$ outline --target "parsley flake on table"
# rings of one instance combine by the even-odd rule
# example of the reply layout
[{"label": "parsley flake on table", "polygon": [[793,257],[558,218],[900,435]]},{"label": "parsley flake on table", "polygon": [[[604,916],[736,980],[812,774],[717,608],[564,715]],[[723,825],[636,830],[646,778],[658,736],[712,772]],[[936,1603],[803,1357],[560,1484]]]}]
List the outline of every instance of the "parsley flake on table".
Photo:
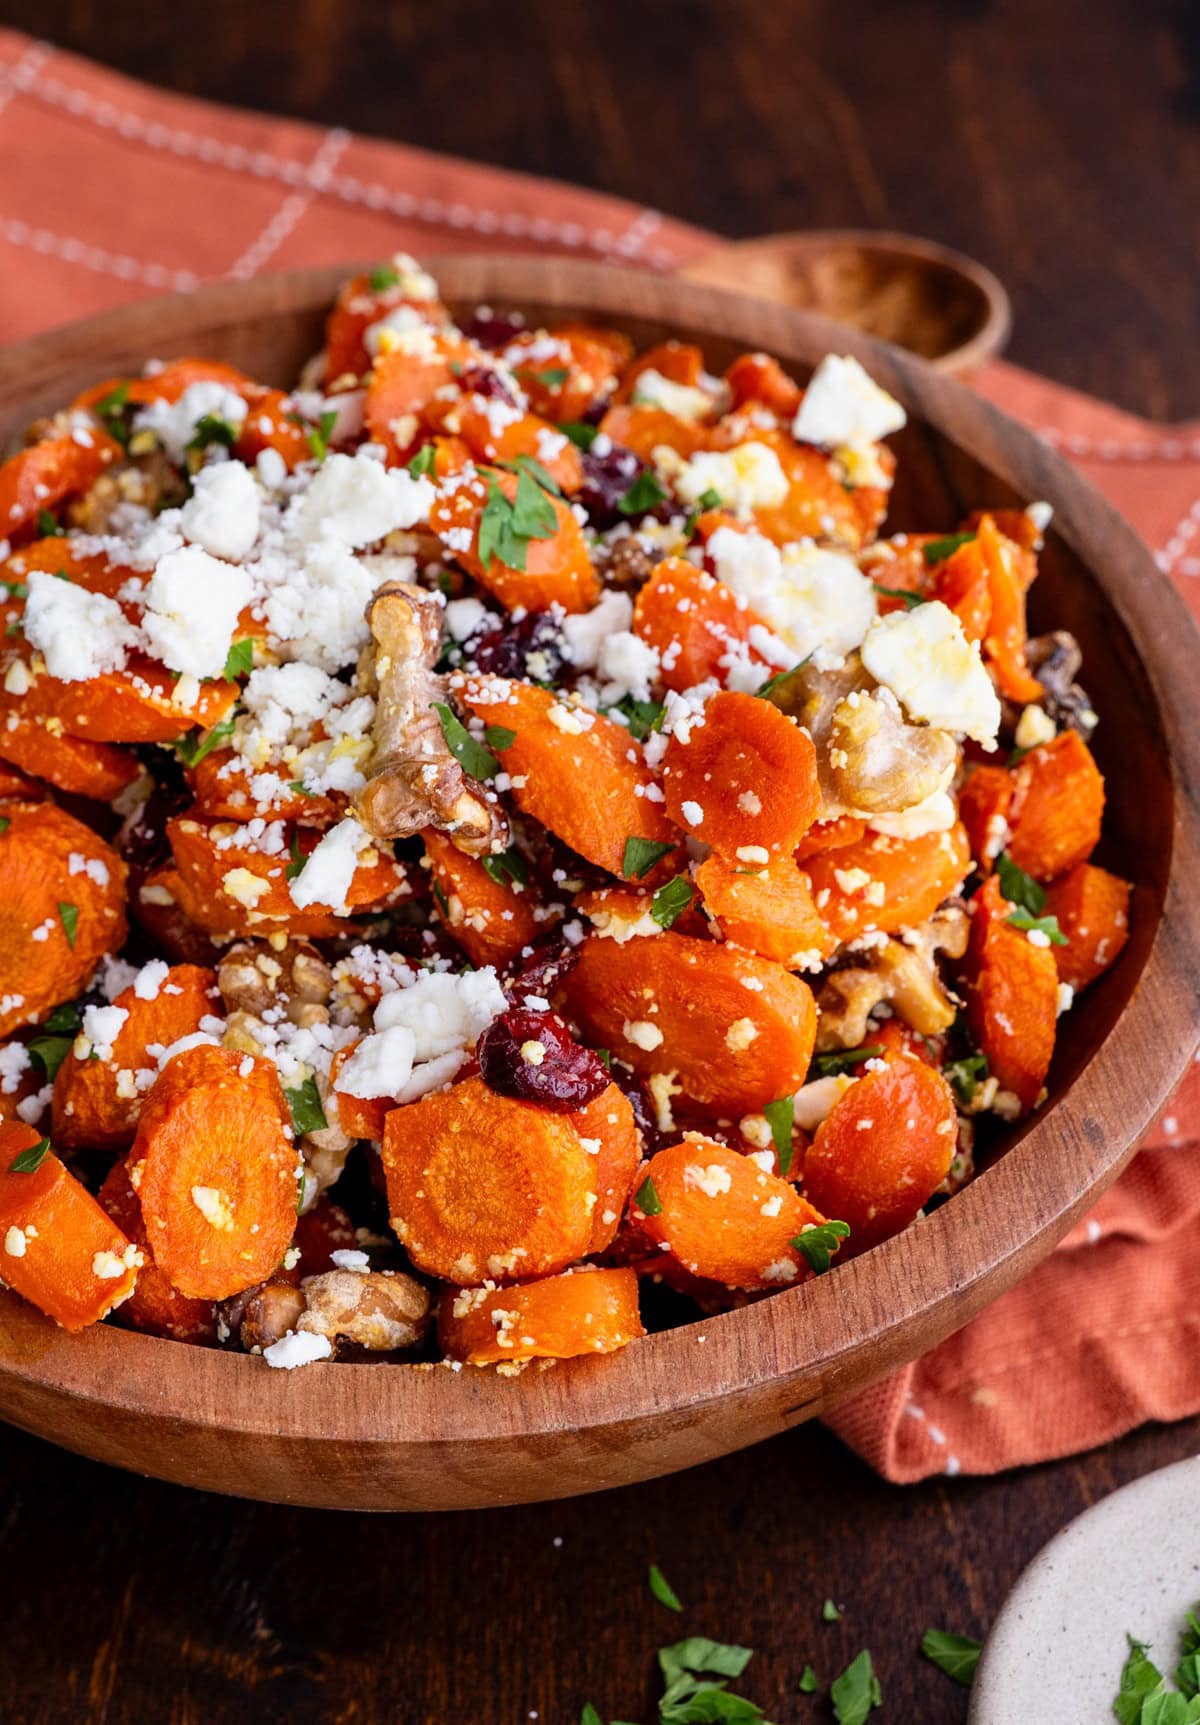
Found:
[{"label": "parsley flake on table", "polygon": [[807,1664],[804,1669],[798,1683],[798,1687],[801,1693],[808,1694],[816,1693],[818,1682],[813,1665]]},{"label": "parsley flake on table", "polygon": [[659,1567],[655,1564],[650,1564],[648,1574],[648,1582],[650,1590],[655,1599],[675,1612],[680,1612],[684,1609],[677,1595]]},{"label": "parsley flake on table", "polygon": [[830,1694],[836,1720],[842,1725],[863,1725],[871,1711],[882,1706],[882,1694],[878,1680],[874,1673],[870,1653],[864,1649],[831,1685]]},{"label": "parsley flake on table", "polygon": [[929,1629],[922,1638],[921,1651],[924,1656],[958,1683],[970,1687],[981,1654],[981,1643],[976,1639],[937,1629]]},{"label": "parsley flake on table", "polygon": [[821,1613],[822,1621],[826,1623],[832,1623],[840,1621],[842,1613],[831,1597],[827,1598],[823,1604]]}]

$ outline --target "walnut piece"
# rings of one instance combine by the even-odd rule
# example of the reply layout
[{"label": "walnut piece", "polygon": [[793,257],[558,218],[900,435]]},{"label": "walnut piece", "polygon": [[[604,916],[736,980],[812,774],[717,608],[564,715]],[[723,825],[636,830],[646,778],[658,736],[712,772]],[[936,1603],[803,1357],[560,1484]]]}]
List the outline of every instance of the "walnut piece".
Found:
[{"label": "walnut piece", "polygon": [[327,1336],[331,1342],[341,1339],[372,1351],[392,1351],[411,1347],[420,1340],[428,1324],[431,1302],[429,1291],[412,1277],[396,1272],[333,1270],[303,1280],[304,1310],[294,1326],[299,1330]]},{"label": "walnut piece", "polygon": [[956,959],[965,953],[969,929],[968,915],[960,902],[946,903],[923,927],[909,932],[905,940],[890,939],[853,966],[830,973],[817,996],[820,1012],[816,1045],[819,1052],[858,1047],[870,1042],[869,1018],[874,1009],[886,1002],[909,1027],[923,1035],[932,1036],[948,1030],[957,1010],[941,981],[935,961],[939,952]]},{"label": "walnut piece", "polygon": [[953,737],[943,730],[907,724],[894,697],[886,690],[853,693],[838,703],[831,716],[829,734],[830,770],[839,802],[869,814],[903,812],[946,788],[953,774],[959,753]]},{"label": "walnut piece", "polygon": [[434,703],[446,699],[445,680],[433,671],[440,647],[440,606],[432,594],[405,582],[389,582],[377,590],[365,613],[373,637],[378,688],[373,750],[368,781],[356,798],[356,812],[374,839],[385,841],[410,835],[430,826],[446,833],[463,852],[481,856],[506,846],[508,825],[497,803],[464,770],[447,745]]}]

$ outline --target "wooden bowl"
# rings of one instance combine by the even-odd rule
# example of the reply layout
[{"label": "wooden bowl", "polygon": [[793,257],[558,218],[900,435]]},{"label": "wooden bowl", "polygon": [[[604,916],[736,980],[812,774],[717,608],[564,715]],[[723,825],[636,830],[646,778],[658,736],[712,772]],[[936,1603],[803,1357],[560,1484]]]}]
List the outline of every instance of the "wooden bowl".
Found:
[{"label": "wooden bowl", "polygon": [[968,375],[1006,346],[1011,327],[1010,298],[996,275],[970,258],[936,243],[904,235],[868,230],[809,230],[765,235],[719,246],[679,272],[688,279],[754,295],[822,315],[874,337],[902,346],[950,374]]},{"label": "wooden bowl", "polygon": [[[1104,857],[1137,883],[1131,940],[1116,967],[1065,1019],[1047,1104],[971,1186],[916,1227],[825,1277],[746,1308],[644,1340],[614,1358],[569,1362],[506,1380],[489,1371],[332,1364],[274,1373],[253,1357],[190,1348],[105,1326],[73,1338],[12,1296],[0,1296],[0,1408],[9,1422],[100,1460],[207,1489],[274,1500],[360,1509],[425,1509],[487,1505],[578,1494],[670,1472],[756,1441],[806,1419],[940,1341],[1037,1263],[1119,1172],[1185,1067],[1200,1032],[1200,947],[1193,893],[1200,863],[1200,743],[1193,715],[1198,639],[1181,602],[1131,530],[1088,485],[1033,436],[920,361],[806,314],[698,285],[575,262],[459,256],[434,264],[451,304],[519,305],[535,319],[577,314],[620,323],[641,343],[672,333],[703,342],[715,370],[745,348],[765,348],[803,372],[829,350],[853,352],[908,409],[893,515],[898,524],[950,530],[968,508],[1048,498],[1057,514],[1033,600],[1034,626],[1070,628],[1085,648],[1085,680],[1103,718],[1096,746],[1109,786]],[[343,271],[321,269],[125,308],[0,353],[0,435],[8,435],[97,379],[183,352],[216,355],[282,384],[318,346],[323,312]]]}]

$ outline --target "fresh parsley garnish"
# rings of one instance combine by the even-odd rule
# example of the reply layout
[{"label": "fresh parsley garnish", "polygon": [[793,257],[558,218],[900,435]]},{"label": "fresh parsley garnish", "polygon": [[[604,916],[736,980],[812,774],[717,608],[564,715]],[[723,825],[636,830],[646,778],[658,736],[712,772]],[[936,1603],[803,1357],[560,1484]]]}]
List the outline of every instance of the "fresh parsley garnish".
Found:
[{"label": "fresh parsley garnish", "polygon": [[691,905],[695,896],[694,888],[686,876],[681,875],[664,884],[653,894],[650,913],[653,920],[664,930],[669,929],[674,923]]},{"label": "fresh parsley garnish", "polygon": [[435,474],[436,452],[433,443],[427,443],[421,447],[408,463],[408,472],[414,477],[431,477]]},{"label": "fresh parsley garnish", "polygon": [[485,870],[493,881],[500,886],[526,886],[528,879],[528,872],[525,860],[515,848],[510,846],[505,851],[489,855],[481,859]]},{"label": "fresh parsley garnish", "polygon": [[11,820],[7,817],[0,817],[0,837],[8,830],[11,825]]},{"label": "fresh parsley garnish", "polygon": [[701,495],[697,501],[696,507],[703,512],[716,509],[720,509],[723,505],[723,501],[719,493],[714,489],[708,488]]},{"label": "fresh parsley garnish", "polygon": [[398,269],[391,265],[380,265],[372,269],[368,278],[369,286],[372,292],[382,292],[399,284],[401,278]]},{"label": "fresh parsley garnish", "polygon": [[187,444],[188,451],[201,452],[213,445],[220,445],[231,449],[236,442],[238,433],[234,425],[216,415],[204,415],[195,424],[193,433]]},{"label": "fresh parsley garnish", "polygon": [[1200,1652],[1200,1608],[1200,1603],[1188,1611],[1180,1642],[1180,1660],[1173,1674],[1175,1690],[1168,1689],[1166,1679],[1148,1656],[1146,1645],[1127,1635],[1129,1650],[1121,1675],[1119,1690],[1113,1701],[1113,1713],[1122,1725],[1191,1725],[1200,1720],[1200,1666],[1196,1663]]},{"label": "fresh parsley garnish", "polygon": [[316,426],[309,428],[306,435],[311,454],[318,463],[323,462],[327,458],[331,438],[338,416],[337,409],[322,411]]},{"label": "fresh parsley garnish", "polygon": [[1011,903],[1037,916],[1045,909],[1046,893],[1039,883],[1015,864],[1006,852],[1001,852],[997,859],[996,866],[999,886],[1002,896]]},{"label": "fresh parsley garnish", "polygon": [[793,1158],[794,1097],[789,1095],[764,1105],[762,1112],[770,1127],[780,1175],[785,1176],[790,1170]]},{"label": "fresh parsley garnish", "polygon": [[655,841],[635,836],[628,836],[624,847],[621,872],[624,876],[642,879],[665,856],[669,854],[676,848],[674,843]]},{"label": "fresh parsley garnish", "polygon": [[974,540],[977,536],[974,530],[970,530],[945,536],[925,543],[923,547],[923,556],[927,567],[932,567],[948,558],[963,545]]},{"label": "fresh parsley garnish", "polygon": [[57,1007],[46,1020],[41,1029],[48,1033],[63,1034],[70,1032],[72,1035],[80,1029],[82,1020],[78,1010],[72,1003]]},{"label": "fresh parsley garnish", "polygon": [[19,1173],[31,1173],[38,1170],[50,1150],[50,1139],[42,1138],[36,1143],[18,1154],[9,1165],[10,1172]]},{"label": "fresh parsley garnish", "polygon": [[233,709],[224,718],[205,732],[186,732],[175,741],[174,748],[176,756],[185,767],[195,767],[232,735],[237,720]]},{"label": "fresh parsley garnish", "polygon": [[561,422],[557,429],[579,448],[585,451],[589,450],[599,434],[598,426],[579,421]]},{"label": "fresh parsley garnish", "polygon": [[297,1135],[301,1135],[326,1128],[328,1123],[323,1110],[315,1078],[310,1076],[298,1087],[283,1089],[290,1108],[294,1129]]},{"label": "fresh parsley garnish", "polygon": [[226,679],[232,680],[249,674],[253,668],[254,650],[253,638],[247,637],[231,644],[228,652],[224,669],[224,675]]},{"label": "fresh parsley garnish", "polygon": [[882,1706],[882,1695],[879,1683],[874,1673],[870,1653],[864,1649],[831,1685],[830,1696],[838,1725],[863,1725],[872,1710]]},{"label": "fresh parsley garnish", "polygon": [[129,400],[129,382],[123,381],[118,384],[94,406],[94,411],[103,424],[106,432],[124,447],[128,447],[129,433],[125,423],[124,410]]},{"label": "fresh parsley garnish", "polygon": [[790,668],[775,673],[754,691],[756,697],[766,699],[784,711],[788,712],[787,697],[791,681],[798,678],[812,657],[811,652],[798,664]]},{"label": "fresh parsley garnish", "polygon": [[643,741],[651,734],[660,730],[665,714],[665,705],[649,700],[638,700],[628,694],[609,711],[621,714],[632,737],[637,741]]},{"label": "fresh parsley garnish", "polygon": [[1043,934],[1051,946],[1067,946],[1068,940],[1062,933],[1055,915],[1036,917],[1023,909],[1016,909],[1006,919],[1007,925],[1022,932],[1037,932]]},{"label": "fresh parsley garnish", "polygon": [[841,1621],[841,1611],[832,1598],[827,1598],[823,1603],[821,1615],[823,1622],[828,1623]]},{"label": "fresh parsley garnish", "polygon": [[497,753],[502,753],[512,746],[516,739],[517,733],[512,729],[497,725],[486,725],[484,734],[487,746]]},{"label": "fresh parsley garnish", "polygon": [[40,533],[45,537],[64,536],[65,530],[51,511],[45,508],[40,508],[37,514],[37,522]]},{"label": "fresh parsley garnish", "polygon": [[634,1203],[644,1216],[651,1217],[661,1214],[663,1207],[652,1177],[648,1174],[634,1195]]},{"label": "fresh parsley garnish", "polygon": [[290,860],[285,867],[285,879],[290,882],[299,876],[305,866],[307,859],[300,849],[298,831],[293,828],[289,842],[289,850]]},{"label": "fresh parsley garnish", "polygon": [[477,780],[490,779],[499,769],[499,761],[496,755],[473,737],[447,704],[436,702],[431,704],[438,716],[447,746],[467,774]]},{"label": "fresh parsley garnish", "polygon": [[313,799],[320,794],[306,786],[301,780],[297,781],[290,781],[288,787],[294,794]]},{"label": "fresh parsley garnish", "polygon": [[306,1194],[307,1184],[306,1172],[302,1169],[298,1176],[296,1206],[296,1215],[300,1215],[302,1211]]},{"label": "fresh parsley garnish", "polygon": [[562,497],[562,490],[558,483],[543,464],[534,457],[526,453],[521,453],[511,460],[499,460],[494,464],[500,468],[518,475],[525,474],[544,490],[554,496]]},{"label": "fresh parsley garnish", "polygon": [[70,902],[58,901],[57,907],[58,913],[69,947],[74,950],[79,914],[78,906]]},{"label": "fresh parsley garnish", "polygon": [[570,371],[565,367],[550,367],[535,371],[522,367],[522,375],[528,377],[550,389],[555,389],[560,387],[566,382]]},{"label": "fresh parsley garnish", "polygon": [[826,1077],[841,1073],[870,1059],[882,1057],[887,1052],[883,1044],[873,1044],[851,1049],[837,1050],[815,1056],[812,1062],[810,1077]]},{"label": "fresh parsley garnish", "polygon": [[527,472],[520,472],[515,495],[511,500],[494,481],[488,481],[487,498],[479,523],[478,556],[486,570],[494,558],[507,567],[520,571],[525,571],[528,546],[531,541],[551,538],[557,530],[557,517],[551,500]]},{"label": "fresh parsley garnish", "polygon": [[659,1567],[655,1564],[650,1564],[648,1574],[648,1582],[650,1590],[656,1600],[675,1612],[681,1612],[683,1608],[682,1603]]},{"label": "fresh parsley garnish", "polygon": [[981,1644],[977,1639],[931,1628],[922,1636],[921,1653],[955,1681],[967,1687],[971,1684],[981,1653]]},{"label": "fresh parsley garnish", "polygon": [[894,599],[901,601],[905,609],[912,609],[924,603],[924,596],[905,589],[895,588],[876,582],[872,582],[873,590],[882,597]]},{"label": "fresh parsley garnish", "polygon": [[943,1074],[952,1087],[959,1102],[965,1107],[970,1107],[978,1090],[989,1076],[989,1064],[985,1054],[976,1051],[946,1065],[943,1069]]},{"label": "fresh parsley garnish", "polygon": [[805,1229],[790,1242],[804,1257],[815,1274],[824,1274],[830,1267],[832,1258],[839,1248],[842,1241],[849,1237],[851,1231],[848,1224],[840,1220],[830,1220]]},{"label": "fresh parsley garnish", "polygon": [[73,1044],[74,1036],[52,1035],[44,1035],[32,1039],[27,1046],[30,1056],[40,1064],[47,1082],[53,1082],[57,1073]]},{"label": "fresh parsley garnish", "polygon": [[619,501],[617,506],[621,515],[632,516],[648,512],[667,500],[667,493],[652,473],[647,470],[640,473],[624,496]]}]

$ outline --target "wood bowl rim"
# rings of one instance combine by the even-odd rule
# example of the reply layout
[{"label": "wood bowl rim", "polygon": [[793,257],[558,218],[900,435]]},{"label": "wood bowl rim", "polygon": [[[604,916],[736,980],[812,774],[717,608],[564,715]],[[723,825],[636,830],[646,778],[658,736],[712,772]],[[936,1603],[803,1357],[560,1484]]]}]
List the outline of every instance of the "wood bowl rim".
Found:
[{"label": "wood bowl rim", "polygon": [[[1056,504],[1057,529],[1104,593],[1142,660],[1169,753],[1175,826],[1163,906],[1143,968],[1116,1022],[1083,1071],[978,1180],[914,1228],[818,1280],[731,1313],[697,1324],[653,1335],[611,1359],[564,1362],[509,1383],[490,1372],[350,1364],[273,1373],[252,1357],[195,1348],[106,1326],[70,1337],[11,1295],[0,1295],[0,1403],[17,1393],[157,1419],[173,1429],[269,1439],[293,1448],[347,1445],[391,1457],[420,1451],[479,1472],[496,1444],[513,1443],[533,1453],[568,1434],[626,1435],[652,1421],[666,1434],[722,1405],[736,1417],[769,1391],[784,1425],[884,1372],[956,1329],[1044,1255],[1129,1161],[1143,1132],[1186,1068],[1200,1033],[1200,923],[1187,912],[1187,886],[1200,867],[1200,735],[1190,723],[1198,636],[1182,600],[1129,526],[1093,488],[1030,432],[922,360],[815,315],[708,286],[573,260],[458,253],[429,261],[449,300],[497,300],[660,321],[769,349],[802,369],[821,351],[855,352],[932,429],[1010,483],[1016,465],[1028,492]],[[141,330],[154,327],[153,351],[169,355],[194,327],[312,311],[349,272],[336,266],[202,289],[194,294],[121,307],[0,352],[0,388],[15,395],[63,355],[141,346]],[[1106,1126],[1089,1114],[1088,1094],[1120,1081],[1134,1093],[1120,1124]],[[877,1284],[903,1286],[909,1302],[900,1314],[870,1297]],[[987,1253],[960,1258],[959,1245],[978,1241],[980,1216],[989,1218]],[[701,1458],[697,1453],[637,1467],[638,1478]],[[1052,1153],[1057,1180],[1053,1189],[1030,1173]],[[817,1386],[795,1406],[785,1406],[789,1385]],[[542,1490],[592,1490],[606,1480]],[[464,1501],[487,1501],[476,1480]],[[737,1447],[736,1436],[706,1453]]]},{"label": "wood bowl rim", "polygon": [[677,274],[684,279],[718,287],[703,272],[716,253],[747,256],[774,246],[779,250],[818,255],[849,246],[882,256],[895,255],[933,265],[962,277],[981,296],[984,310],[978,328],[964,341],[925,362],[937,370],[955,375],[974,371],[1004,351],[1012,331],[1012,308],[1010,296],[999,276],[987,266],[967,254],[937,241],[896,231],[852,228],[786,230],[725,241],[681,268]]}]

